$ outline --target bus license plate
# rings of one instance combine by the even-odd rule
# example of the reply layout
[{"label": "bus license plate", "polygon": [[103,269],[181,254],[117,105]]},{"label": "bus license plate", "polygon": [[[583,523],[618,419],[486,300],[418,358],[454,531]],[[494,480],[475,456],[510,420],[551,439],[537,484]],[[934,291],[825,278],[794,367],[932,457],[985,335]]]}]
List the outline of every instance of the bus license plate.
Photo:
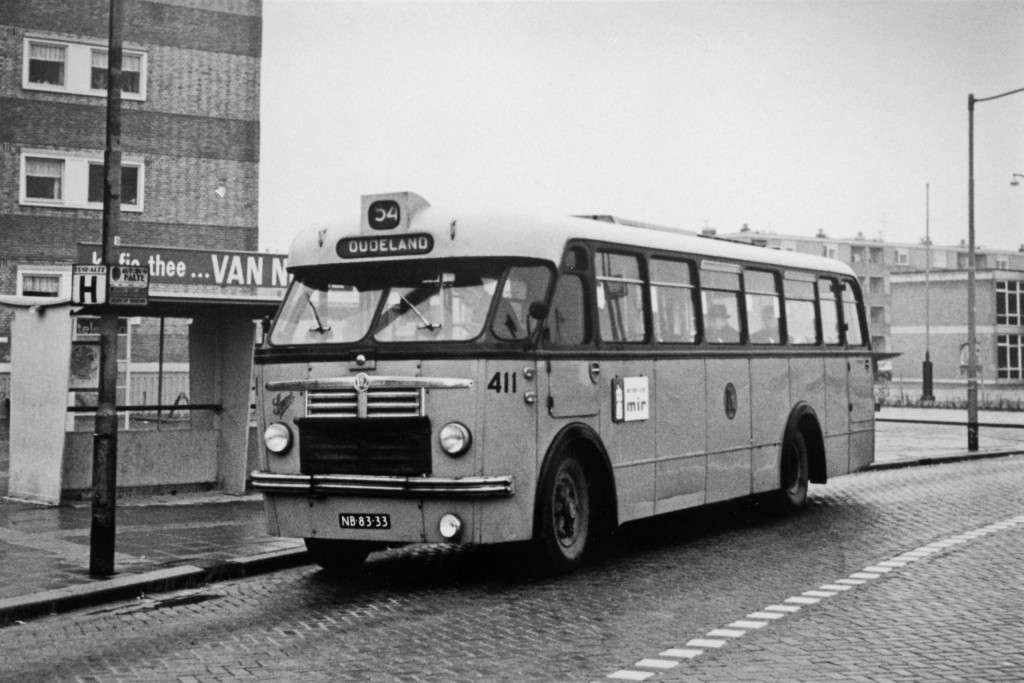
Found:
[{"label": "bus license plate", "polygon": [[386,514],[351,514],[343,513],[339,515],[339,523],[341,528],[346,529],[391,529],[391,524],[390,515]]}]

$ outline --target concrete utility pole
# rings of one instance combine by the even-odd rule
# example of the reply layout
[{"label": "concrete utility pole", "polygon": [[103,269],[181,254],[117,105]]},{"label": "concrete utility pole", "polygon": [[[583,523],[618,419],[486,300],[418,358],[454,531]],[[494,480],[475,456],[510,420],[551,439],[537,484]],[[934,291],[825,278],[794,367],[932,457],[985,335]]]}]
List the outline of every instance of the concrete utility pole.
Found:
[{"label": "concrete utility pole", "polygon": [[[117,446],[117,419],[116,402],[118,319],[116,311],[107,306],[100,312],[100,382],[94,436],[92,512],[89,574],[95,576],[106,576],[114,574]],[[104,157],[104,180],[102,238],[103,263],[109,268],[117,263],[115,247],[118,241],[121,200],[121,151],[120,144],[121,122],[122,50],[123,9],[122,0],[110,0],[106,135],[106,145]]]}]

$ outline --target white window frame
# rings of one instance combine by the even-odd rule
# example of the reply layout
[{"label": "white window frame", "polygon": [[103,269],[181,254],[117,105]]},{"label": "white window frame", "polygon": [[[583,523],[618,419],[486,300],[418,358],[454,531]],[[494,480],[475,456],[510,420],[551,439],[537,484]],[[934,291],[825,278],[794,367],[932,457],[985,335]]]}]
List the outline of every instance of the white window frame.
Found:
[{"label": "white window frame", "polygon": [[[21,153],[19,176],[19,204],[26,206],[75,209],[102,210],[102,202],[88,202],[89,164],[103,163],[103,153],[90,151],[64,151],[23,149]],[[62,183],[62,198],[58,200],[27,197],[27,158],[42,158],[62,161],[64,165]],[[134,167],[138,169],[137,193],[137,204],[121,204],[121,211],[131,213],[140,213],[144,211],[145,188],[145,165],[143,156],[125,155],[122,159],[122,166]]]},{"label": "white window frame", "polygon": [[910,257],[909,250],[898,248],[894,250],[894,264],[898,266],[906,266],[910,265]]},{"label": "white window frame", "polygon": [[71,267],[66,265],[62,266],[54,265],[50,266],[42,265],[18,265],[17,269],[16,282],[16,294],[24,297],[25,293],[24,285],[26,276],[59,277],[58,293],[54,297],[71,299]]},{"label": "white window frame", "polygon": [[[29,90],[63,93],[96,97],[106,97],[106,89],[92,89],[92,68],[93,52],[108,52],[107,42],[81,43],[38,36],[25,36],[23,43],[23,60],[22,89]],[[35,83],[29,80],[30,47],[34,44],[64,49],[64,84]],[[122,99],[126,100],[145,101],[147,96],[148,70],[148,54],[144,51],[133,49],[123,49],[123,56],[139,57],[139,92],[130,92],[122,91]]]},{"label": "white window frame", "polygon": [[823,255],[827,258],[839,260],[839,248],[837,243],[826,243],[824,246],[824,253]]}]

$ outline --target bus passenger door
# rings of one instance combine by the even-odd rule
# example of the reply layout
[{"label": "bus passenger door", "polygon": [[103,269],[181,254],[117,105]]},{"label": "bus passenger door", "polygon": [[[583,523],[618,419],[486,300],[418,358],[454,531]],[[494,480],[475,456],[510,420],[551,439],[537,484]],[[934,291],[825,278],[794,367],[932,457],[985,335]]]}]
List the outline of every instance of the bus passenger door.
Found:
[{"label": "bus passenger door", "polygon": [[563,352],[549,357],[546,363],[548,376],[547,410],[551,417],[560,418],[593,416],[598,413],[598,380],[601,369],[596,361],[585,357],[586,350],[580,350],[589,340],[584,282],[577,274],[563,273],[559,277],[545,325],[544,347]]},{"label": "bus passenger door", "polygon": [[707,468],[707,503],[748,495],[751,491],[751,394],[748,358],[722,358],[708,357],[706,362]]},{"label": "bus passenger door", "polygon": [[854,472],[870,465],[874,459],[874,399],[871,357],[848,357],[849,385],[850,447],[849,471]]}]

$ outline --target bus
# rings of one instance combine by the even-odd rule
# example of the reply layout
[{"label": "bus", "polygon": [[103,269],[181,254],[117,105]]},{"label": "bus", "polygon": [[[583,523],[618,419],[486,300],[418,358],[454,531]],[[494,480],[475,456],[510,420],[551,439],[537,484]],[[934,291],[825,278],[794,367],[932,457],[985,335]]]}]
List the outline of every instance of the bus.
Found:
[{"label": "bus", "polygon": [[258,420],[264,443],[251,486],[264,494],[269,533],[303,539],[313,561],[334,571],[355,571],[374,550],[414,543],[481,544],[521,543],[548,572],[565,573],[578,567],[595,542],[628,521],[757,494],[791,514],[805,505],[808,485],[862,469],[873,461],[874,427],[871,355],[862,295],[853,270],[838,261],[598,217],[539,218],[492,211],[436,208],[412,192],[362,196],[359,210],[332,227],[308,229],[296,236],[288,257],[290,287],[255,351]]}]

